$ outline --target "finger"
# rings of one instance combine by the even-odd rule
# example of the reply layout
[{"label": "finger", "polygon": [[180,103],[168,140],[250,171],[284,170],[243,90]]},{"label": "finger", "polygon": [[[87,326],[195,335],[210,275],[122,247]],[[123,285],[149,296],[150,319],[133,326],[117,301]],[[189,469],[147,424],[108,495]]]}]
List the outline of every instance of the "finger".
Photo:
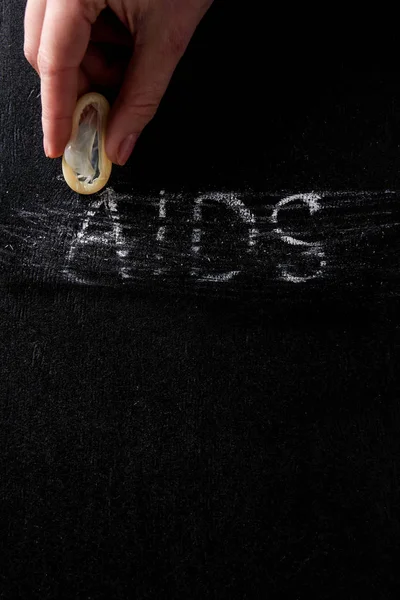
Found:
[{"label": "finger", "polygon": [[179,40],[168,38],[159,37],[158,33],[149,41],[136,44],[133,56],[126,73],[120,93],[112,110],[107,134],[106,151],[110,159],[114,162],[121,165],[125,164],[131,153],[142,130],[154,116],[169,83],[173,73],[190,39],[190,34]]},{"label": "finger", "polygon": [[24,25],[24,55],[33,68],[38,72],[37,61],[39,47],[46,6],[46,0],[28,0],[25,12]]},{"label": "finger", "polygon": [[72,125],[72,118],[77,99],[79,80],[79,67],[83,59],[89,42],[91,23],[82,12],[80,3],[69,0],[48,0],[47,4],[38,56],[38,65],[41,77],[42,115],[42,122],[44,137],[44,147],[47,156],[54,158],[62,154],[70,136]]}]

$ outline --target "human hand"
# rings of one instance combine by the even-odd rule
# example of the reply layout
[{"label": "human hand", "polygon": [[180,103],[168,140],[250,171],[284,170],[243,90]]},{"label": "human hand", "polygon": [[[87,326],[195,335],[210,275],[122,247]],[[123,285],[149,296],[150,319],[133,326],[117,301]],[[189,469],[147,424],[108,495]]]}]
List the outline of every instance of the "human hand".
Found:
[{"label": "human hand", "polygon": [[211,0],[28,0],[25,17],[25,56],[41,77],[42,120],[45,154],[52,158],[62,155],[71,133],[73,113],[79,96],[97,86],[118,86],[119,94],[111,112],[106,139],[106,153],[114,163],[122,165],[127,161],[142,130],[155,114],[175,69],[201,19],[213,1]]}]

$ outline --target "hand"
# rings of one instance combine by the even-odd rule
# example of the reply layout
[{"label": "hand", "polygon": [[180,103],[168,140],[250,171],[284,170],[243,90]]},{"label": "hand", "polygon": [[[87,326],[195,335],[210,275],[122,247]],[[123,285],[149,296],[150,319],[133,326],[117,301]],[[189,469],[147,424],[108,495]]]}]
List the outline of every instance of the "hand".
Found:
[{"label": "hand", "polygon": [[122,165],[127,161],[141,132],[154,115],[176,67],[201,19],[213,0],[28,0],[25,17],[25,56],[41,77],[42,119],[45,154],[52,158],[62,155],[71,133],[73,113],[79,96],[97,86],[118,86],[119,94],[111,112],[106,139],[106,151],[111,161]]}]

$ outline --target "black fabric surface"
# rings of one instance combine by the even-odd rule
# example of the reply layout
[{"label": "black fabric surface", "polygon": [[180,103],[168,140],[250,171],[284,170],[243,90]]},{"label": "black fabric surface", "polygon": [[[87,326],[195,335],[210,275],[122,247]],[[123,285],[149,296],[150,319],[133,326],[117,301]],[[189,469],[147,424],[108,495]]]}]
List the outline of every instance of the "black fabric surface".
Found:
[{"label": "black fabric surface", "polygon": [[[232,3],[216,2],[197,32],[154,121],[149,125],[126,169],[115,169],[111,181],[133,266],[125,280],[112,240],[101,246],[99,232],[113,231],[113,204],[95,209],[88,230],[81,229],[90,199],[76,197],[60,179],[60,161],[46,161],[41,150],[39,84],[22,55],[23,3],[4,0],[0,7],[1,56],[0,227],[0,597],[5,599],[250,598],[388,599],[398,597],[399,506],[399,367],[400,349],[398,201],[400,84],[391,64],[361,53],[363,31],[354,46],[344,32],[315,29],[305,14],[288,22],[272,14],[266,25],[255,8],[244,13]],[[300,228],[306,240],[320,240],[327,265],[320,277],[314,263],[299,266],[298,246],[277,246],[271,216],[278,200],[300,192],[320,194],[322,207],[313,219],[300,205],[279,224],[291,231]],[[193,202],[199,193],[242,193],[243,205],[256,214],[257,255],[246,247],[249,226],[211,203],[204,208],[206,263],[180,247],[193,236]],[[146,228],[157,233],[160,189],[169,197],[167,240],[157,253]],[[218,272],[237,267],[241,272],[225,282],[195,278],[208,262]],[[72,241],[93,230],[97,237],[78,247],[82,257],[64,270]],[[159,277],[154,266],[159,251],[167,274]],[[299,280],[283,280],[284,264]]]}]

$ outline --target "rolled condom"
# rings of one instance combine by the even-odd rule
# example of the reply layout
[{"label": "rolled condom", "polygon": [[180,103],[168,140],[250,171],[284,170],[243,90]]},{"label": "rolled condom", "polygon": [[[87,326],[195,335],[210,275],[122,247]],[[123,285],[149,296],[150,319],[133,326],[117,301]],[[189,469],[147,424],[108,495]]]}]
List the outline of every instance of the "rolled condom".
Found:
[{"label": "rolled condom", "polygon": [[62,162],[63,173],[65,180],[72,190],[80,194],[93,194],[101,190],[108,182],[113,167],[105,152],[105,135],[110,107],[105,97],[97,93],[89,93],[80,98],[74,111],[71,137],[65,149]]}]

